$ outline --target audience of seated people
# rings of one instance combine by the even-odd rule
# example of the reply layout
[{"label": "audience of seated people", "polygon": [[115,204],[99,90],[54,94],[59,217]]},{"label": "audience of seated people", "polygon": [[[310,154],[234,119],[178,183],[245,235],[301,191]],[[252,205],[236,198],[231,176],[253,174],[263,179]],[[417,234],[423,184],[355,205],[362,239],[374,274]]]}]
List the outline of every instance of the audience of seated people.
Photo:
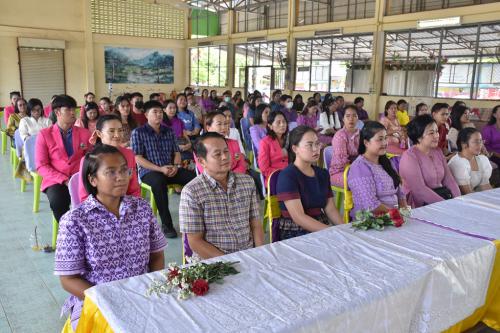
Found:
[{"label": "audience of seated people", "polygon": [[231,154],[225,137],[215,132],[206,132],[196,141],[195,148],[196,156],[204,171],[183,188],[180,199],[179,214],[180,231],[186,236],[194,255],[204,259],[210,258],[259,246],[264,244],[264,235],[260,218],[260,208],[256,193],[254,182],[250,176],[242,173],[235,173],[231,171]]}]

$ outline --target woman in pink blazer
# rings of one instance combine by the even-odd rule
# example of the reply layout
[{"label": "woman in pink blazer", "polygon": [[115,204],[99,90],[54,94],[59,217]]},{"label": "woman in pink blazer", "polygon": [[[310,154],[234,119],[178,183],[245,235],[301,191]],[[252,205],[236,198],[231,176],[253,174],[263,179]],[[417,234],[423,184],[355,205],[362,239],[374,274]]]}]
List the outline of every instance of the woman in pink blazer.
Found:
[{"label": "woman in pink blazer", "polygon": [[258,166],[266,182],[271,173],[277,170],[281,170],[288,166],[287,138],[288,132],[288,123],[284,114],[280,111],[273,111],[268,117],[268,129],[266,137],[260,141],[257,160],[258,162]]},{"label": "woman in pink blazer", "polygon": [[75,112],[76,102],[71,96],[61,95],[55,98],[52,104],[52,108],[57,118],[57,122],[53,125],[40,131],[37,137],[35,159],[37,171],[43,178],[41,189],[47,195],[53,215],[57,221],[70,209],[70,196],[67,184],[71,176],[78,171],[81,158],[89,151],[89,145],[90,133],[87,129],[74,126],[76,119]]}]

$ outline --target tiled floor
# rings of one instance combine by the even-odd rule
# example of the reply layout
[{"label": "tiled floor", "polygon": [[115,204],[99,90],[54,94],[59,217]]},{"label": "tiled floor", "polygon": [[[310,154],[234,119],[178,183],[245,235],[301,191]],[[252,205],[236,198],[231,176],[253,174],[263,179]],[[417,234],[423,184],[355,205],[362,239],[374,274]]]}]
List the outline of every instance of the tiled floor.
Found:
[{"label": "tiled floor", "polygon": [[[36,252],[32,250],[30,236],[34,233],[35,225],[42,244],[49,244],[51,237],[51,215],[46,196],[42,193],[39,213],[32,213],[32,201],[33,197],[32,186],[28,184],[26,193],[20,193],[20,181],[12,178],[8,155],[0,155],[0,333],[27,333],[31,332],[42,333],[60,332],[66,318],[60,318],[60,309],[68,294],[61,288],[58,278],[53,275],[53,253]],[[169,245],[165,251],[166,263],[173,261],[181,263],[181,239],[169,240]],[[172,194],[170,205],[172,215],[176,221],[178,214],[179,196]],[[494,331],[480,324],[470,331],[476,333],[485,333]]]}]

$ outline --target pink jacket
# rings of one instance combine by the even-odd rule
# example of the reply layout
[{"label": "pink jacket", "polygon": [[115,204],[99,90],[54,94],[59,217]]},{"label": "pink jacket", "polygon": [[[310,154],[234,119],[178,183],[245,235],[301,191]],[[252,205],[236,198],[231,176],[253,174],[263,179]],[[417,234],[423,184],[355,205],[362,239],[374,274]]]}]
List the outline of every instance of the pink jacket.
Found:
[{"label": "pink jacket", "polygon": [[[138,182],[136,166],[135,156],[132,150],[127,148],[119,147],[120,152],[124,155],[128,166],[132,171],[132,175],[129,181],[129,184],[126,195],[132,195],[137,197],[141,197],[141,192],[140,187]],[[83,184],[82,177],[81,178],[84,158],[82,158],[80,164],[79,170],[80,174],[78,181],[78,190],[80,201],[81,203],[89,196]]]},{"label": "pink jacket", "polygon": [[7,124],[10,116],[12,114],[16,111],[15,110],[14,106],[10,105],[4,108],[4,124]]},{"label": "pink jacket", "polygon": [[52,107],[50,103],[44,107],[44,116],[47,118],[49,118],[50,114],[52,111]]},{"label": "pink jacket", "polygon": [[280,145],[278,141],[267,135],[260,142],[258,153],[258,166],[266,182],[271,173],[276,170],[282,170],[288,166],[288,155],[283,155],[283,150]]},{"label": "pink jacket", "polygon": [[56,123],[50,127],[41,130],[37,136],[35,159],[37,171],[43,178],[41,189],[42,191],[51,186],[57,184],[62,184],[70,178],[74,173],[78,172],[81,158],[90,150],[91,146],[89,145],[90,133],[87,129],[73,126],[72,131],[73,154],[69,159],[66,152],[60,130]]},{"label": "pink jacket", "polygon": [[[244,153],[242,154],[237,140],[226,138],[226,141],[230,152],[231,160],[231,171],[237,173],[241,173],[245,174],[247,171],[247,164]],[[197,169],[200,174],[204,172],[203,168],[195,156],[195,160]],[[238,159],[236,159],[236,154],[238,154]]]}]

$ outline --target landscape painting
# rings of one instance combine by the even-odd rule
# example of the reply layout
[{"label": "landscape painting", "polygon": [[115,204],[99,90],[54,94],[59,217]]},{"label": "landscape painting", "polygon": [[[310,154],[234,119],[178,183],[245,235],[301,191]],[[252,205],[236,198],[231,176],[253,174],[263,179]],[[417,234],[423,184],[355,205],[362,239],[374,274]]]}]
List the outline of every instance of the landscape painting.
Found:
[{"label": "landscape painting", "polygon": [[172,50],[117,47],[105,47],[105,67],[106,83],[143,84],[172,84],[174,81],[174,56]]}]

